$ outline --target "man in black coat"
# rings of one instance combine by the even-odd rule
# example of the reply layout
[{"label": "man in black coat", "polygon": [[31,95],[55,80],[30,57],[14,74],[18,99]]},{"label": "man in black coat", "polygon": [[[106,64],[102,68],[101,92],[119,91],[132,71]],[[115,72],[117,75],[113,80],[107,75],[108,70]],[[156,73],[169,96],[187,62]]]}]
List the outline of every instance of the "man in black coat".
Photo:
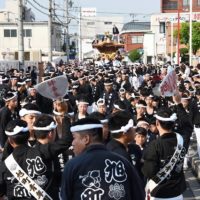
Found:
[{"label": "man in black coat", "polygon": [[[183,171],[183,165],[184,157],[187,151],[188,145],[185,138],[186,137],[190,137],[190,132],[188,132],[188,136],[186,136],[183,130],[177,133],[173,132],[173,127],[177,118],[177,114],[173,113],[168,109],[162,109],[158,111],[156,117],[156,125],[159,132],[160,137],[149,144],[144,153],[143,160],[144,158],[144,164],[142,170],[145,177],[149,180],[147,184],[150,197],[159,198],[169,199],[173,198],[182,200],[183,196],[182,195],[186,188],[186,184]],[[181,101],[176,101],[177,105]],[[178,111],[178,116],[180,113]]]},{"label": "man in black coat", "polygon": [[5,105],[0,111],[0,148],[3,148],[7,139],[5,132],[6,125],[7,125],[9,121],[19,118],[18,114],[16,110],[17,106],[17,94],[12,92],[7,92],[4,97]]},{"label": "man in black coat", "polygon": [[109,200],[117,199],[120,200],[144,200],[144,192],[141,185],[140,178],[135,170],[127,160],[107,150],[102,143],[103,139],[102,128],[102,124],[98,120],[90,118],[86,118],[80,120],[73,124],[74,125],[70,128],[74,138],[72,143],[76,157],[68,162],[65,167],[63,175],[61,190],[61,194],[62,200],[75,200],[79,199],[84,200],[88,199]]},{"label": "man in black coat", "polygon": [[[58,178],[58,174],[54,171],[59,170],[54,165],[55,158],[58,158],[58,154],[68,149],[71,144],[71,138],[69,137],[64,140],[60,140],[56,142],[52,143],[55,137],[55,132],[56,124],[52,117],[49,116],[44,119],[36,122],[34,128],[36,132],[38,141],[35,147],[29,147],[27,144],[29,136],[28,128],[26,122],[22,120],[14,120],[8,123],[6,129],[6,133],[8,137],[9,144],[13,147],[13,152],[0,165],[0,200],[5,194],[10,200],[19,199],[28,200],[39,199],[43,196],[43,200],[45,195],[50,197],[45,199],[51,200],[59,200],[58,191],[58,187],[60,187],[56,185],[60,182],[55,178]],[[17,177],[12,173],[15,168],[9,169],[6,164],[7,160],[12,155],[17,163],[24,171],[19,170]],[[46,194],[41,194],[41,190],[36,190],[36,184],[46,192]],[[34,185],[30,184],[29,179],[25,179],[25,172],[30,179],[34,181]],[[38,197],[33,196],[32,190]],[[14,163],[10,163],[14,166],[17,165]]]}]

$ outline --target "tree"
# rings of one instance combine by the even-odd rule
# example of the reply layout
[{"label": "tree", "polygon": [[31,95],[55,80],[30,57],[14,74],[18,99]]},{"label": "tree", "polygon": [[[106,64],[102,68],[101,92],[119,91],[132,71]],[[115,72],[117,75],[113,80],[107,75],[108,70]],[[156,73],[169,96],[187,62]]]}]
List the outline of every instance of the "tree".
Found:
[{"label": "tree", "polygon": [[[197,52],[200,48],[200,22],[193,22],[192,25],[192,47],[194,55],[196,55]],[[180,41],[181,43],[187,45],[185,46],[189,47],[189,23],[183,23],[181,24],[180,35]],[[177,37],[177,30],[176,30],[174,35]]]},{"label": "tree", "polygon": [[140,60],[141,56],[140,52],[136,49],[137,50],[132,50],[129,54],[129,56],[128,56],[132,63],[133,62]]}]

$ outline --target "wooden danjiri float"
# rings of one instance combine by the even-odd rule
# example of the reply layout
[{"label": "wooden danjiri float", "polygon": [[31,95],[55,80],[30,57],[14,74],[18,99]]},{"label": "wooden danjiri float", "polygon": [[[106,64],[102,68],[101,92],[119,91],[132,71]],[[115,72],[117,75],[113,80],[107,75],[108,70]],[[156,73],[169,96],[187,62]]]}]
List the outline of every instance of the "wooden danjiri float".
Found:
[{"label": "wooden danjiri float", "polygon": [[106,58],[111,60],[115,59],[117,53],[119,49],[120,49],[124,48],[124,44],[119,42],[116,40],[111,40],[111,38],[109,34],[109,32],[106,32],[103,40],[98,41],[94,41],[92,45],[94,49],[95,48],[98,49],[99,53],[100,51],[101,57],[102,58]]}]

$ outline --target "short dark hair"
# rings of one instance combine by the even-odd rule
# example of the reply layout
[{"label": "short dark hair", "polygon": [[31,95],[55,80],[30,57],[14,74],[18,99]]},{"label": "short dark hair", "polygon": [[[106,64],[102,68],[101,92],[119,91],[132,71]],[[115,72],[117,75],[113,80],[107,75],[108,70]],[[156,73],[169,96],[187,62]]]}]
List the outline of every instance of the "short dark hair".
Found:
[{"label": "short dark hair", "polygon": [[[164,108],[162,108],[157,111],[157,115],[165,118],[169,118],[172,114],[172,111],[170,109],[166,108],[162,107]],[[174,122],[170,121],[164,121],[158,120],[160,124],[161,127],[166,130],[170,130],[173,129],[174,125]]]},{"label": "short dark hair", "polygon": [[28,110],[32,110],[39,111],[39,107],[35,104],[31,103],[26,103],[28,104],[24,105],[23,109],[24,108]]},{"label": "short dark hair", "polygon": [[[45,127],[52,123],[53,122],[55,122],[56,123],[52,116],[45,114],[43,114],[39,116],[34,123],[34,126],[37,127]],[[50,131],[39,130],[35,130],[35,137],[38,139],[45,139]]]},{"label": "short dark hair", "polygon": [[[17,134],[12,136],[7,136],[10,138],[14,141],[15,144],[19,145],[26,144],[28,140],[29,136],[29,131],[25,132],[21,132]],[[14,128],[17,126],[23,127],[25,128],[27,127],[27,123],[24,121],[20,119],[15,119],[17,120],[13,120],[8,123],[5,130],[9,132],[13,132]]]},{"label": "short dark hair", "polygon": [[[80,130],[75,131],[73,132],[77,132],[81,134],[79,135],[90,135],[92,137],[92,141],[95,142],[103,142],[103,131],[102,127],[98,128],[97,126],[96,128]],[[76,126],[79,126],[87,124],[88,125],[93,124],[97,124],[102,125],[100,121],[97,119],[91,117],[87,117],[82,119],[81,119],[77,121],[72,124],[72,128]]]},{"label": "short dark hair", "polygon": [[[110,116],[108,123],[109,129],[110,131],[117,130],[121,129],[121,127],[127,125],[127,124],[131,118],[131,114],[129,112],[123,111],[119,111],[115,113]],[[117,133],[112,134],[111,132],[112,137],[115,138],[119,138],[124,134],[121,132]]]},{"label": "short dark hair", "polygon": [[92,137],[93,142],[103,142],[103,135],[102,128],[98,128],[89,130],[88,131]]},{"label": "short dark hair", "polygon": [[147,135],[147,130],[145,128],[141,127],[137,127],[135,131],[136,133],[137,134],[142,135],[146,137]]}]

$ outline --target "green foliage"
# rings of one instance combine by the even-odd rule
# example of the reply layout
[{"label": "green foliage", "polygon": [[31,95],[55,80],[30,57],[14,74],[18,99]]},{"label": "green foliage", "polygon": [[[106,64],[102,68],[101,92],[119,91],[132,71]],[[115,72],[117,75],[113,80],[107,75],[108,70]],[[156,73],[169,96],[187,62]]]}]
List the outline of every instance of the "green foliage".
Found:
[{"label": "green foliage", "polygon": [[181,56],[182,56],[188,53],[189,52],[188,48],[181,48],[180,51]]},{"label": "green foliage", "polygon": [[141,55],[137,49],[136,50],[132,50],[129,54],[129,56],[128,56],[132,63],[133,62],[140,60],[141,56]]},{"label": "green foliage", "polygon": [[[193,22],[192,25],[192,46],[193,52],[195,55],[200,48],[200,22]],[[189,23],[181,23],[180,37],[180,41],[181,43],[186,45],[188,48],[189,44]],[[176,36],[178,35],[177,30],[174,32],[174,36],[178,37]]]}]

